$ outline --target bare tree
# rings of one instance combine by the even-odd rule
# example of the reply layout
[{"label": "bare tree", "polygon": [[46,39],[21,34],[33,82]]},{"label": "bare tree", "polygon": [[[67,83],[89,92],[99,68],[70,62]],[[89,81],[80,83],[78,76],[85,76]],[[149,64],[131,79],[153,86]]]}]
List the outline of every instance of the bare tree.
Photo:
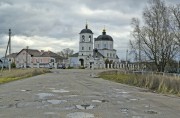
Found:
[{"label": "bare tree", "polygon": [[172,13],[172,24],[171,27],[172,25],[172,30],[173,30],[177,39],[177,42],[180,47],[180,4],[178,4],[175,6],[170,7],[170,9]]},{"label": "bare tree", "polygon": [[67,58],[73,54],[74,50],[73,50],[69,48],[66,48],[61,51],[56,53],[59,55],[65,58]]},{"label": "bare tree", "polygon": [[175,36],[171,29],[170,24],[170,11],[169,9],[163,1],[159,0],[150,0],[148,6],[144,9],[143,14],[144,25],[140,26],[139,20],[134,18],[133,17],[132,24],[134,29],[132,33],[133,36],[135,40],[131,40],[131,47],[137,50],[139,50],[139,62],[141,59],[141,54],[146,55],[146,58],[154,62],[155,66],[156,64],[157,71],[164,71],[167,64],[177,53],[178,48],[175,42]]}]

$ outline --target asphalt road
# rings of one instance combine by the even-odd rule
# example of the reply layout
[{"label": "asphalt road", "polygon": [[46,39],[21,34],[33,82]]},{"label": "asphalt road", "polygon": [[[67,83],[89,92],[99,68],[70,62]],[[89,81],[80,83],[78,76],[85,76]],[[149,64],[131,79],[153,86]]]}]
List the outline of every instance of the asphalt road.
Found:
[{"label": "asphalt road", "polygon": [[180,97],[170,96],[164,96],[166,95],[152,93],[147,90],[129,86],[109,81],[94,77],[95,74],[102,70],[72,70],[51,70],[54,72],[50,73],[17,81],[1,85],[0,86],[0,118],[180,118]]}]

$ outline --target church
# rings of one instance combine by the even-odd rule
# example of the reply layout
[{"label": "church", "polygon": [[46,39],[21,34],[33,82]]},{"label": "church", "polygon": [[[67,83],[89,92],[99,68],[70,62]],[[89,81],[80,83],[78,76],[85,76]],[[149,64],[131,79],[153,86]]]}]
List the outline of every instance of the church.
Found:
[{"label": "church", "polygon": [[70,66],[73,67],[79,67],[95,69],[102,68],[116,68],[117,63],[119,63],[119,59],[114,48],[114,44],[113,39],[109,34],[108,36],[105,29],[103,29],[102,34],[98,36],[99,37],[93,39],[93,34],[92,30],[88,28],[88,24],[86,24],[85,28],[80,31],[79,36],[79,51],[80,52],[76,53],[69,58]]}]

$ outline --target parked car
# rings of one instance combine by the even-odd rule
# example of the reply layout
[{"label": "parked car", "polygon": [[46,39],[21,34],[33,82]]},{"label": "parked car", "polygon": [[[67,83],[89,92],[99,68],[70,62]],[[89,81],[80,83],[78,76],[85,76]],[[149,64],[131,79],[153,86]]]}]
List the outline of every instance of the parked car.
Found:
[{"label": "parked car", "polygon": [[58,69],[66,69],[65,64],[59,64],[58,67]]},{"label": "parked car", "polygon": [[3,60],[5,59],[3,58],[1,58],[0,61],[0,67],[1,69],[3,65],[4,68],[8,68],[9,64],[7,63],[9,63],[8,59]]}]

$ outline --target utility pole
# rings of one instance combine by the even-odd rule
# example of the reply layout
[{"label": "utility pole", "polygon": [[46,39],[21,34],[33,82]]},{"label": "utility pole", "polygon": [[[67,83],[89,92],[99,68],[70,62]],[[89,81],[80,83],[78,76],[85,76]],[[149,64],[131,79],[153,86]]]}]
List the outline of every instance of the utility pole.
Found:
[{"label": "utility pole", "polygon": [[[11,29],[9,29],[9,57],[11,54]],[[11,69],[11,58],[9,61],[9,72]]]},{"label": "utility pole", "polygon": [[28,66],[28,49],[29,47],[27,45],[26,50],[26,67],[25,68],[29,67]]},{"label": "utility pole", "polygon": [[141,57],[141,46],[140,37],[138,42],[139,54],[139,59],[138,66],[138,70],[140,70]]},{"label": "utility pole", "polygon": [[[8,47],[9,49],[9,56],[11,53],[11,29],[9,29],[9,37],[8,44],[7,45],[5,54],[2,66],[1,71],[2,72],[4,68],[4,64],[6,63],[6,58],[8,51]],[[10,63],[8,59],[9,65],[9,72],[11,69],[11,61]]]},{"label": "utility pole", "polygon": [[126,69],[128,69],[128,48],[126,51]]}]

